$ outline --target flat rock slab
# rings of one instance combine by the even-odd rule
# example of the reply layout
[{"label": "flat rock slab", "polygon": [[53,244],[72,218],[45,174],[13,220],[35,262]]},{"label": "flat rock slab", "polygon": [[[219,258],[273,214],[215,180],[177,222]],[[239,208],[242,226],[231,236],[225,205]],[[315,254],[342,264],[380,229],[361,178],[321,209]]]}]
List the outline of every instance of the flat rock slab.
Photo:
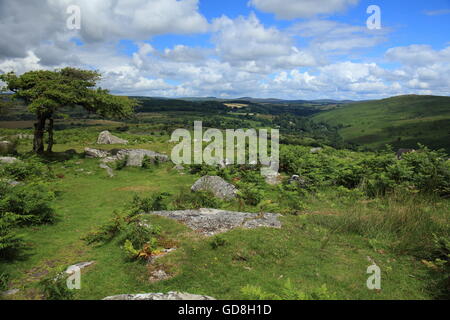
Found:
[{"label": "flat rock slab", "polygon": [[107,297],[102,300],[134,300],[138,301],[151,300],[178,300],[176,301],[184,300],[188,301],[209,300],[215,300],[217,299],[207,296],[190,294],[188,293],[170,292],[166,294],[160,293],[156,293],[134,294],[126,294],[114,296]]},{"label": "flat rock slab", "polygon": [[197,210],[165,211],[158,211],[147,213],[150,214],[170,218],[184,223],[193,230],[199,231],[204,234],[210,236],[228,231],[237,228],[243,228],[252,229],[262,227],[281,228],[281,223],[278,218],[282,215],[271,213],[264,213],[260,214],[256,213],[247,213],[210,209],[201,209]]}]

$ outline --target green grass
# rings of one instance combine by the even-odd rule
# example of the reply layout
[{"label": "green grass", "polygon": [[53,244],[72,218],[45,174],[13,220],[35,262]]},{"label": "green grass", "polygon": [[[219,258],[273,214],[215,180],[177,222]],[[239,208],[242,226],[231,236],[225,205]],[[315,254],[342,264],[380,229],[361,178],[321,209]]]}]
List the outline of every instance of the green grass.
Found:
[{"label": "green grass", "polygon": [[[178,242],[178,250],[160,259],[155,266],[149,267],[140,262],[129,261],[117,240],[99,246],[89,245],[81,239],[113,217],[114,211],[124,209],[136,194],[147,197],[158,192],[177,193],[190,187],[198,177],[187,173],[183,175],[172,169],[173,164],[164,164],[151,170],[128,168],[116,172],[116,177],[109,178],[96,159],[83,159],[80,154],[69,160],[63,158],[61,152],[72,148],[81,153],[85,146],[74,139],[67,143],[54,145],[56,153],[52,158],[51,168],[60,178],[51,182],[51,188],[58,194],[54,205],[58,219],[54,224],[21,229],[30,248],[22,259],[1,266],[11,275],[10,288],[17,288],[21,291],[10,299],[43,299],[38,282],[52,270],[80,262],[93,260],[97,262],[83,271],[81,290],[75,293],[75,299],[100,299],[110,295],[132,293],[180,291],[208,295],[221,299],[242,299],[246,297],[243,287],[251,285],[271,294],[278,294],[289,280],[297,292],[311,293],[324,285],[337,299],[434,299],[434,292],[430,285],[434,281],[429,269],[409,252],[397,250],[396,233],[386,227],[403,220],[409,225],[421,222],[418,232],[432,232],[433,228],[427,229],[420,215],[425,212],[444,226],[449,220],[450,204],[448,200],[436,199],[414,203],[403,201],[390,204],[382,199],[368,200],[330,188],[303,197],[307,207],[300,216],[286,215],[282,217],[283,227],[278,229],[234,230],[223,234],[226,244],[215,249],[211,245],[212,239],[203,236],[172,220],[151,216],[144,216],[150,223],[160,226],[165,237]],[[369,291],[366,286],[366,269],[374,260],[382,271],[382,291]],[[169,137],[157,135],[151,142],[130,146],[170,153]],[[150,272],[158,267],[173,276],[168,280],[152,284],[149,280]],[[278,201],[277,188],[265,186],[266,200]],[[370,215],[387,218],[388,223],[371,225]],[[31,143],[26,141],[20,145],[19,152],[24,153],[30,151]],[[236,202],[224,205],[231,210],[240,209]],[[241,210],[257,212],[258,207],[244,206]],[[405,219],[404,212],[414,212],[413,219]],[[97,147],[93,139],[88,142],[90,147]],[[118,146],[102,146],[102,148],[113,148]]]},{"label": "green grass", "polygon": [[[53,183],[53,189],[60,192],[55,205],[59,220],[53,225],[34,227],[23,230],[30,245],[29,256],[6,267],[13,277],[12,287],[23,289],[13,299],[41,299],[37,282],[52,268],[65,266],[83,261],[95,260],[96,264],[82,272],[82,290],[76,292],[76,299],[100,299],[109,295],[129,293],[180,291],[209,295],[222,299],[234,299],[245,298],[241,289],[247,285],[259,286],[266,292],[277,293],[289,279],[295,288],[303,292],[310,292],[324,285],[339,299],[432,299],[426,285],[429,275],[425,266],[411,257],[378,252],[363,236],[348,234],[335,234],[311,220],[309,216],[287,216],[282,218],[283,229],[234,230],[223,235],[228,244],[213,250],[210,244],[211,238],[206,238],[171,220],[157,217],[147,217],[151,223],[161,226],[165,236],[180,242],[177,251],[159,260],[159,267],[174,275],[173,279],[153,284],[148,281],[150,269],[142,263],[128,261],[118,243],[114,241],[101,246],[88,246],[81,238],[111,218],[114,211],[123,208],[135,194],[146,195],[160,191],[174,193],[191,185],[197,177],[188,174],[182,175],[170,170],[171,166],[163,166],[152,171],[128,168],[117,172],[117,177],[111,179],[99,168],[96,160],[73,160],[53,165],[55,173],[63,174],[64,178]],[[366,259],[369,255],[383,270],[382,290],[378,292],[369,291],[366,287],[366,269],[371,263]],[[322,206],[323,200],[310,198],[309,202],[313,215],[327,213]],[[339,213],[346,210],[346,205],[338,202],[334,210]],[[340,201],[333,198],[330,193],[329,201]]]},{"label": "green grass", "polygon": [[350,104],[346,106],[328,112],[324,112],[314,116],[314,120],[328,123],[332,125],[344,125],[340,133],[346,141],[352,142],[370,147],[377,148],[390,144],[397,148],[416,148],[418,142],[435,149],[444,148],[450,151],[450,97],[424,96],[402,96],[381,100]]}]

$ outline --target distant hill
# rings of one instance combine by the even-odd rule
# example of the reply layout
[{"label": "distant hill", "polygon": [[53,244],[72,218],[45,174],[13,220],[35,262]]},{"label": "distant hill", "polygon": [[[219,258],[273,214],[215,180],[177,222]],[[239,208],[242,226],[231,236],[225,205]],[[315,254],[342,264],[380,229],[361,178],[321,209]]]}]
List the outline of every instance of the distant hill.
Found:
[{"label": "distant hill", "polygon": [[330,111],[320,113],[313,116],[313,120],[340,127],[339,132],[346,141],[377,148],[390,144],[397,148],[415,148],[419,142],[433,148],[444,148],[450,151],[450,97],[408,95],[379,100],[352,103]]}]

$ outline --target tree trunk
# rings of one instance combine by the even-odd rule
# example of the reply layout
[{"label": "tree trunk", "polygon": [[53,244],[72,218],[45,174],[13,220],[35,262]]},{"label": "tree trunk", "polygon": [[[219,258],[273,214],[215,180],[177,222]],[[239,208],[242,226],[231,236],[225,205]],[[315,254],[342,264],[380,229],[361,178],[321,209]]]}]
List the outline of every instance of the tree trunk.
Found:
[{"label": "tree trunk", "polygon": [[34,132],[33,150],[35,153],[42,154],[44,151],[44,142],[45,124],[46,120],[45,116],[41,115],[38,115],[38,119],[34,126],[35,129]]},{"label": "tree trunk", "polygon": [[54,143],[54,135],[53,130],[54,124],[54,120],[51,116],[49,119],[48,130],[48,141],[47,152],[51,153],[52,152],[52,148]]}]

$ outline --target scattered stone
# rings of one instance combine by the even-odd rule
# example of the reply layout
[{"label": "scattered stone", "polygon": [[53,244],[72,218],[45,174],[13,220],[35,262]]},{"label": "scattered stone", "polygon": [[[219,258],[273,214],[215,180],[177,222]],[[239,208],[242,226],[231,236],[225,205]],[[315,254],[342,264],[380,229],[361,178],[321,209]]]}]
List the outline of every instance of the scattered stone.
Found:
[{"label": "scattered stone", "polygon": [[404,154],[407,154],[412,152],[416,152],[416,150],[414,149],[399,149],[397,153],[396,152],[396,156],[398,160],[402,160]]},{"label": "scattered stone", "polygon": [[17,293],[21,290],[17,289],[12,289],[2,292],[2,295],[7,296],[18,294]]},{"label": "scattered stone", "polygon": [[97,142],[97,144],[128,144],[128,141],[117,137],[113,135],[108,131],[104,131],[100,133]]},{"label": "scattered stone", "polygon": [[89,262],[83,262],[69,266],[66,270],[65,273],[68,274],[72,274],[75,270],[80,269],[80,270],[92,265],[96,262],[95,261],[91,261]]},{"label": "scattered stone", "polygon": [[86,157],[91,158],[105,158],[111,155],[110,154],[108,151],[107,151],[96,149],[89,148],[85,148],[85,153]]},{"label": "scattered stone", "polygon": [[34,138],[34,136],[30,134],[19,134],[12,136],[13,139],[26,140],[33,140]]},{"label": "scattered stone", "polygon": [[110,163],[126,159],[127,157],[127,166],[138,167],[142,167],[143,161],[145,157],[147,157],[154,161],[165,162],[169,161],[169,157],[166,155],[143,149],[119,149],[121,150],[116,150],[109,153],[106,156],[102,157],[102,163]]},{"label": "scattered stone", "polygon": [[100,168],[105,169],[109,177],[111,177],[111,178],[115,176],[113,169],[104,163],[101,163],[99,166]]},{"label": "scattered stone", "polygon": [[13,187],[20,185],[21,183],[17,181],[13,180],[11,180],[7,181],[8,184]]},{"label": "scattered stone", "polygon": [[5,164],[10,164],[20,161],[17,158],[13,157],[0,157],[0,163]]},{"label": "scattered stone", "polygon": [[238,191],[235,186],[227,182],[220,177],[216,176],[204,176],[195,182],[191,189],[193,192],[204,191],[208,191],[213,193],[217,197],[221,199],[228,200],[236,198]]},{"label": "scattered stone", "polygon": [[324,149],[320,147],[317,148],[314,148],[310,149],[310,153],[316,154],[322,151]]},{"label": "scattered stone", "polygon": [[302,177],[301,177],[298,175],[294,175],[289,179],[288,183],[291,184],[296,184],[303,187],[307,185],[307,181]]},{"label": "scattered stone", "polygon": [[156,282],[166,280],[170,278],[170,276],[163,270],[156,270],[158,271],[153,271],[150,275],[150,279],[149,277],[150,282]]},{"label": "scattered stone", "polygon": [[180,164],[176,165],[173,169],[174,170],[182,171],[186,169]]},{"label": "scattered stone", "polygon": [[200,209],[198,210],[162,211],[150,212],[148,214],[170,218],[184,223],[192,229],[209,236],[228,231],[239,227],[243,228],[252,229],[262,227],[281,228],[281,223],[279,220],[280,215],[272,213],[263,213],[259,214],[255,213],[246,213],[212,209]]},{"label": "scattered stone", "polygon": [[166,293],[168,294],[158,293],[132,294],[126,294],[107,297],[102,300],[136,300],[140,301],[151,300],[179,300],[177,301],[184,300],[190,301],[203,300],[216,300],[216,299],[208,296],[200,295],[196,295],[187,293],[171,292]]}]

